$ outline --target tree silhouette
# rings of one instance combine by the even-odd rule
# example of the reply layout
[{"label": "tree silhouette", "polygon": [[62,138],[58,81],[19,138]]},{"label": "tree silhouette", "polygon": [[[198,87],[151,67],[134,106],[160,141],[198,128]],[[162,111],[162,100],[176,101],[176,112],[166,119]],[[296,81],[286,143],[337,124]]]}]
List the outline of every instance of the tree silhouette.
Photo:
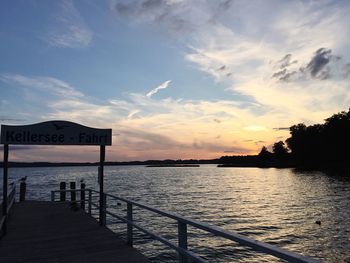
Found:
[{"label": "tree silhouette", "polygon": [[269,161],[270,161],[272,157],[272,153],[268,151],[267,147],[265,146],[263,146],[259,154],[258,155],[259,159],[264,162]]},{"label": "tree silhouette", "polygon": [[279,141],[279,142],[274,143],[272,147],[273,152],[274,156],[277,161],[285,161],[288,157],[288,150],[285,145],[283,141]]},{"label": "tree silhouette", "polygon": [[297,163],[302,164],[321,166],[331,164],[346,164],[349,158],[348,152],[350,148],[350,108],[348,112],[343,111],[333,115],[325,120],[325,124],[318,124],[307,126],[303,123],[291,126],[290,131],[291,137],[286,140],[286,142],[293,156]]},{"label": "tree silhouette", "polygon": [[279,142],[274,143],[273,148],[272,146],[273,152],[274,154],[279,155],[286,155],[288,153],[288,149],[286,148],[284,143],[283,141],[279,141]]}]

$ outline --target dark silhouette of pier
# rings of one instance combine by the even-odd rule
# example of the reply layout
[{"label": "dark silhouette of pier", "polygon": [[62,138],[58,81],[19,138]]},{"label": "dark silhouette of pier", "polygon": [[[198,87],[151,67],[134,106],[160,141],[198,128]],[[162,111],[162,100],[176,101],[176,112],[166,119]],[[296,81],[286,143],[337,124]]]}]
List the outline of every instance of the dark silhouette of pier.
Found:
[{"label": "dark silhouette of pier", "polygon": [[70,207],[68,202],[60,203],[56,203],[41,201],[24,201],[26,202],[15,203],[9,218],[7,235],[0,239],[0,261],[3,263],[24,262],[28,263],[55,262],[83,263],[96,262],[105,263],[114,262],[137,263],[145,263],[150,262],[146,257],[117,237],[118,236],[106,227],[101,227],[95,219],[89,216],[82,210],[75,211]]}]

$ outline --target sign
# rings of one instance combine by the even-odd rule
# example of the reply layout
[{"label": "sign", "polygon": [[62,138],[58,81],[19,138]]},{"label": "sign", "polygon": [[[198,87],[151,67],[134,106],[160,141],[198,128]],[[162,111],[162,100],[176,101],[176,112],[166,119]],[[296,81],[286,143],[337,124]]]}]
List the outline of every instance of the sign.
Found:
[{"label": "sign", "polygon": [[29,125],[18,126],[6,125],[1,125],[1,144],[19,144],[23,145],[27,144],[32,145],[112,145],[112,129],[100,129],[84,126],[76,123],[65,121],[50,121]]}]

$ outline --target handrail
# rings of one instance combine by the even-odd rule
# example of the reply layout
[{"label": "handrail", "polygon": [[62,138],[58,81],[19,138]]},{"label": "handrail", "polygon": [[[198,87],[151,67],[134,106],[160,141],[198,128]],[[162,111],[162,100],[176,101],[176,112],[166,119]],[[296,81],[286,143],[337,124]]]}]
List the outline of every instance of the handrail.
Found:
[{"label": "handrail", "polygon": [[4,215],[2,214],[2,210],[3,200],[1,203],[1,212],[0,227],[0,231],[2,231],[3,225],[8,216],[9,213],[15,201],[16,187],[14,184],[9,194],[8,195],[8,203],[6,213],[6,215]]},{"label": "handrail", "polygon": [[153,238],[172,248],[182,254],[185,255],[196,262],[203,263],[207,263],[207,261],[201,258],[194,253],[188,250],[186,250],[176,245],[164,238],[160,236],[159,236],[152,232],[143,228],[137,224],[122,217],[112,213],[108,211],[106,211],[106,213],[113,217],[114,217],[124,222],[132,225],[139,230],[147,234]]},{"label": "handrail", "polygon": [[[186,263],[190,259],[195,262],[203,263],[208,262],[187,249],[187,225],[194,227],[235,242],[253,249],[288,261],[294,263],[318,263],[322,261],[286,250],[273,245],[252,239],[225,229],[195,220],[190,219],[172,212],[163,211],[139,202],[133,201],[128,199],[105,193],[104,196],[107,197],[127,203],[127,216],[123,217],[115,214],[105,209],[104,213],[127,223],[127,243],[132,246],[133,240],[132,228],[134,227],[178,252],[180,256],[180,263]],[[137,224],[132,220],[133,206],[141,208],[175,220],[178,222],[178,246],[168,240],[150,231],[145,229]],[[99,193],[98,191],[91,189],[75,189],[73,190],[62,190],[52,191],[51,193],[55,192],[88,191],[90,197],[92,192]],[[89,197],[89,206],[93,205],[98,208],[100,206],[93,204]]]},{"label": "handrail", "polygon": [[[316,262],[321,262],[312,258],[288,251],[272,245],[249,238],[239,234],[229,231],[223,229],[219,227],[210,225],[196,220],[189,219],[175,213],[163,211],[144,204],[109,194],[104,194],[107,196],[136,206],[167,217],[178,221],[179,222],[190,225],[194,227],[208,232],[213,234],[236,242],[242,245],[244,245],[261,252],[269,254],[288,261],[293,262],[309,262],[307,263]],[[129,224],[133,224],[132,222],[128,222]]]}]

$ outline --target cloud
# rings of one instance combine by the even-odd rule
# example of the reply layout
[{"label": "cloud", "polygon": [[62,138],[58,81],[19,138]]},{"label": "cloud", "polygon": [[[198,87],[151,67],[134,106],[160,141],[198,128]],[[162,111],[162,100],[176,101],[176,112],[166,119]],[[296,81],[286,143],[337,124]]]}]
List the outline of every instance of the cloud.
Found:
[{"label": "cloud", "polygon": [[[38,150],[46,147],[47,148],[48,146],[29,145],[10,145],[9,148],[10,151],[21,151],[34,150]],[[0,145],[0,151],[3,151],[3,145]]]},{"label": "cloud", "polygon": [[292,55],[290,54],[286,54],[288,55],[285,55],[282,59],[277,62],[279,65],[280,69],[284,69],[289,66],[298,62],[297,60],[293,60],[292,62]]},{"label": "cloud", "polygon": [[111,0],[111,8],[118,16],[128,20],[131,24],[138,23],[151,23],[169,34],[177,36],[197,32],[199,28],[202,28],[213,23],[216,17],[220,17],[220,14],[227,11],[232,4],[230,0],[216,1],[176,0],[143,0],[139,1],[131,0]]},{"label": "cloud", "polygon": [[290,129],[290,127],[275,127],[277,128],[273,128],[273,130],[280,131],[285,131],[283,130],[289,131]]},{"label": "cloud", "polygon": [[53,18],[53,22],[49,27],[45,37],[43,37],[46,42],[50,45],[55,47],[66,48],[76,48],[85,47],[89,46],[93,38],[93,34],[84,21],[84,20],[74,5],[73,0],[64,0],[59,2],[59,13]]},{"label": "cloud", "polygon": [[190,30],[192,22],[184,18],[182,14],[188,9],[188,4],[184,1],[159,0],[127,1],[116,0],[112,2],[111,8],[120,16],[127,17],[134,21],[144,21],[155,22],[164,27],[168,29],[172,32],[181,32]]},{"label": "cloud", "polygon": [[150,132],[148,132],[136,129],[132,129],[120,128],[118,131],[121,137],[121,140],[126,140],[128,144],[138,144],[137,150],[142,150],[147,151],[152,147],[152,149],[175,149],[179,147],[183,149],[184,145],[168,136],[161,134]]},{"label": "cloud", "polygon": [[263,140],[258,140],[260,141],[256,141],[255,144],[257,145],[262,144],[267,142]]},{"label": "cloud", "polygon": [[[109,155],[110,160],[121,160],[177,158],[218,158],[225,149],[234,149],[241,154],[255,152],[254,144],[248,147],[243,144],[244,137],[248,136],[241,128],[252,122],[255,115],[248,109],[242,107],[242,103],[228,100],[192,100],[167,98],[163,99],[150,99],[142,94],[127,94],[125,99],[115,98],[105,101],[97,101],[80,93],[75,96],[65,96],[64,93],[71,92],[76,93],[77,89],[62,80],[56,79],[52,82],[53,77],[30,77],[17,74],[0,75],[15,89],[22,90],[21,86],[29,87],[28,92],[35,93],[36,98],[42,105],[37,108],[31,108],[27,112],[27,122],[31,123],[44,120],[57,119],[62,119],[93,127],[106,128],[112,128],[114,136]],[[14,159],[38,160],[42,161],[49,160],[56,156],[65,160],[95,160],[93,153],[85,152],[78,156],[71,154],[71,148],[67,149],[63,147],[55,149],[33,149],[30,156],[26,151],[19,151],[15,154]],[[13,102],[16,107],[32,102],[30,97],[23,97],[21,102]],[[264,133],[256,137],[268,140],[269,133]],[[259,121],[255,120],[259,124],[266,123],[266,120]],[[213,136],[213,133],[220,134],[220,136]],[[61,83],[57,88],[56,83]],[[236,138],[232,142],[232,136]]]},{"label": "cloud", "polygon": [[332,53],[331,49],[321,48],[315,52],[315,53],[308,65],[306,66],[306,70],[310,73],[312,77],[319,77],[324,78],[327,73],[328,70],[324,71],[323,70],[330,61],[333,56],[330,54]]},{"label": "cloud", "polygon": [[226,69],[226,66],[224,65],[222,66],[221,67],[216,70],[218,71],[222,71]]},{"label": "cloud", "polygon": [[232,5],[234,0],[222,0],[224,1],[220,1],[219,4],[219,8],[224,11],[227,11]]},{"label": "cloud", "polygon": [[80,97],[84,95],[79,91],[67,83],[63,81],[56,78],[50,77],[36,76],[30,77],[18,74],[5,73],[0,75],[0,81],[2,81],[11,84],[19,85],[42,91],[48,92],[65,97]]},{"label": "cloud", "polygon": [[295,68],[290,69],[290,66],[298,63],[297,59],[291,62],[291,54],[287,54],[286,56],[276,63],[276,65],[280,70],[272,74],[272,78],[275,78],[283,82],[299,81],[303,81],[311,79],[315,79],[324,80],[332,78],[335,79],[346,79],[348,76],[348,63],[344,63],[344,62],[341,56],[333,55],[331,49],[324,48],[320,48],[315,51],[309,62],[305,65],[299,66]]},{"label": "cloud", "polygon": [[343,73],[343,77],[346,78],[350,77],[350,63],[348,63],[344,66],[343,70],[342,75]]},{"label": "cloud", "polygon": [[157,87],[153,89],[146,94],[147,97],[151,97],[156,94],[159,90],[164,89],[165,89],[170,85],[171,81],[172,80],[168,80],[164,82]]},{"label": "cloud", "polygon": [[26,120],[24,119],[22,119],[12,118],[4,116],[0,116],[0,121],[13,122],[21,122]]},{"label": "cloud", "polygon": [[272,75],[272,78],[278,78],[280,79],[286,75],[287,71],[287,69],[285,68],[282,70],[277,72]]}]

